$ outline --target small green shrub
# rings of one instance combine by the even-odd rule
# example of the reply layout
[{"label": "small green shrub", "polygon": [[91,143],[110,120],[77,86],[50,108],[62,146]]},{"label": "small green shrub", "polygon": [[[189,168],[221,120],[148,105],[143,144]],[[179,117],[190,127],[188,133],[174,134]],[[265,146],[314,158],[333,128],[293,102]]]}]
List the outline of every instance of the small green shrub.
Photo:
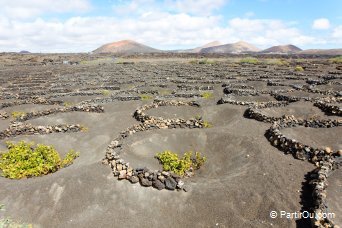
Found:
[{"label": "small green shrub", "polygon": [[166,171],[170,171],[182,176],[184,175],[187,170],[188,172],[191,168],[194,169],[198,169],[203,165],[206,160],[206,158],[201,156],[199,152],[195,152],[195,157],[192,156],[192,152],[191,151],[187,152],[186,151],[181,159],[180,159],[177,154],[171,151],[166,150],[166,151],[159,153],[156,154],[156,157],[160,162],[163,166],[163,170]]},{"label": "small green shrub", "polygon": [[217,63],[213,60],[207,59],[202,59],[197,63],[202,64],[211,64],[209,65],[214,64]]},{"label": "small green shrub", "polygon": [[202,98],[207,99],[212,99],[214,97],[212,92],[205,92],[201,94]]},{"label": "small green shrub", "polygon": [[62,104],[66,107],[70,107],[74,105],[74,103],[70,102],[65,102]]},{"label": "small green shrub", "polygon": [[196,158],[192,159],[193,164],[195,169],[199,169],[203,164],[204,166],[205,160],[206,162],[206,157],[202,156],[204,157],[201,156],[200,152],[195,152],[195,157]]},{"label": "small green shrub", "polygon": [[89,130],[89,128],[83,125],[80,126],[80,131],[83,132],[88,132]]},{"label": "small green shrub", "polygon": [[146,94],[141,94],[139,95],[142,101],[144,101],[153,99],[153,96]]},{"label": "small green shrub", "polygon": [[15,119],[19,118],[26,115],[26,112],[17,111],[13,111],[11,114],[11,116]]},{"label": "small green shrub", "polygon": [[11,142],[7,142],[8,152],[2,153],[0,155],[0,170],[2,171],[1,175],[8,178],[15,179],[19,179],[24,178],[44,175],[55,172],[59,169],[67,166],[71,164],[75,158],[79,156],[79,153],[75,153],[74,151],[70,151],[62,161],[59,154],[52,146],[48,146],[41,144],[28,143],[23,141],[21,141],[16,144]]},{"label": "small green shrub", "polygon": [[207,121],[203,121],[203,127],[206,128],[211,128],[213,125],[209,122]]},{"label": "small green shrub", "polygon": [[258,62],[260,61],[256,58],[252,57],[248,57],[241,59],[240,62],[241,63],[256,64],[260,63]]},{"label": "small green shrub", "polygon": [[74,160],[78,157],[79,157],[79,152],[75,152],[74,150],[70,150],[66,155],[62,161],[61,164],[62,167],[66,167],[72,164]]},{"label": "small green shrub", "polygon": [[101,92],[103,96],[109,96],[110,95],[110,91],[106,90],[102,90]]},{"label": "small green shrub", "polygon": [[336,56],[338,57],[330,58],[329,60],[330,62],[335,63],[342,63],[342,56]]},{"label": "small green shrub", "polygon": [[197,59],[193,59],[188,62],[191,64],[197,64],[198,62],[198,60]]},{"label": "small green shrub", "polygon": [[304,71],[303,67],[299,66],[296,66],[295,69],[295,71],[300,72],[300,71]]}]

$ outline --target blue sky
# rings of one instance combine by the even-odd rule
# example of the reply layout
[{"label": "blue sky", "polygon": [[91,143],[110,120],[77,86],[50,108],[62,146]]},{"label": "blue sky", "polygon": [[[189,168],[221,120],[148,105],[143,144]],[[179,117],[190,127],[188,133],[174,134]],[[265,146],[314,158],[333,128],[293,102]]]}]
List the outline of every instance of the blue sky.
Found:
[{"label": "blue sky", "polygon": [[342,0],[214,0],[102,0],[98,1],[90,0],[0,0],[0,51],[13,51],[28,50],[34,52],[86,52],[91,51],[103,44],[124,39],[131,39],[161,49],[177,49],[197,47],[209,42],[218,40],[222,43],[230,43],[242,40],[255,45],[260,48],[266,48],[274,45],[287,44],[291,43],[304,49],[315,48],[342,48]]}]

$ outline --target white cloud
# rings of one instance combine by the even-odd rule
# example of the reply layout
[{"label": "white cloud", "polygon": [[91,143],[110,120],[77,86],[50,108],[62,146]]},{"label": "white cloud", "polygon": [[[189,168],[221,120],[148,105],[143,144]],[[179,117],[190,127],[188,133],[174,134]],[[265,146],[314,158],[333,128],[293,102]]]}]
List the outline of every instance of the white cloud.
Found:
[{"label": "white cloud", "polygon": [[184,46],[197,45],[215,39],[222,38],[224,29],[214,26],[219,22],[219,17],[200,17],[190,16],[186,14],[178,14],[160,13],[156,14],[145,15],[137,20],[128,18],[124,19],[112,17],[73,17],[64,22],[39,19],[28,22],[17,20],[10,21],[6,18],[0,19],[0,51],[17,51],[23,49],[34,51],[67,52],[90,51],[105,43],[123,39],[133,39],[151,46],[169,48],[175,48],[175,45]]},{"label": "white cloud", "polygon": [[313,29],[324,30],[329,29],[330,27],[330,21],[328,19],[324,18],[321,18],[314,20],[312,26]]},{"label": "white cloud", "polygon": [[72,12],[81,12],[89,10],[91,7],[89,0],[40,0],[0,0],[0,4],[1,6],[0,10],[0,14],[10,18],[16,18],[25,19],[35,17],[44,14],[53,12],[57,13]]},{"label": "white cloud", "polygon": [[342,25],[339,25],[341,26],[336,26],[338,27],[334,28],[332,35],[333,39],[334,38],[340,39],[340,43],[342,43]]},{"label": "white cloud", "polygon": [[[242,18],[236,17],[224,23],[222,15],[214,15],[214,11],[228,1],[222,0],[204,0],[194,1],[166,0],[162,1],[150,0],[132,0],[113,6],[115,12],[117,12],[114,16],[98,17],[75,16],[65,20],[40,18],[36,16],[52,12],[56,13],[87,10],[90,6],[88,0],[77,0],[73,1],[63,0],[34,0],[30,1],[20,0],[7,1],[0,0],[5,5],[0,10],[0,51],[19,51],[23,49],[35,52],[68,52],[91,51],[105,43],[126,39],[130,39],[138,41],[156,48],[168,49],[196,47],[217,39],[223,43],[229,43],[244,40],[263,48],[275,45],[291,43],[301,47],[314,44],[324,44],[325,41],[302,33],[296,26],[295,22],[285,22],[281,20]],[[332,34],[336,43],[342,32],[342,26],[335,28]],[[166,4],[170,4],[167,12],[163,9]],[[27,6],[27,11],[19,13]],[[6,16],[10,12],[15,13],[11,16]],[[28,18],[23,21],[23,17]]]},{"label": "white cloud", "polygon": [[260,46],[261,47],[265,47],[273,45],[287,44],[290,43],[295,45],[304,46],[310,44],[316,44],[322,42],[313,37],[307,36],[302,34],[300,30],[294,27],[290,27],[293,23],[288,24],[280,20],[262,19],[235,18],[229,21],[229,27],[233,30],[233,34],[241,39],[243,39]]}]

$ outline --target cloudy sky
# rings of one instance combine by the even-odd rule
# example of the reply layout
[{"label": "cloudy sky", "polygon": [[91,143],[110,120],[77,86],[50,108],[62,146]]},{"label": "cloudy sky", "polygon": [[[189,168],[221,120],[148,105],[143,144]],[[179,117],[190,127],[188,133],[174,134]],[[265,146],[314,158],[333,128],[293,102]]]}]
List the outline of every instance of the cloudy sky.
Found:
[{"label": "cloudy sky", "polygon": [[219,41],[223,43],[230,43],[242,40],[249,42],[260,48],[264,48],[281,44],[294,44],[304,49],[313,48],[342,48],[342,0],[336,0],[96,0],[0,0],[0,52],[27,50],[33,52],[90,52],[102,44],[125,39],[135,40],[156,48],[165,49],[178,49],[196,47],[212,41]]}]

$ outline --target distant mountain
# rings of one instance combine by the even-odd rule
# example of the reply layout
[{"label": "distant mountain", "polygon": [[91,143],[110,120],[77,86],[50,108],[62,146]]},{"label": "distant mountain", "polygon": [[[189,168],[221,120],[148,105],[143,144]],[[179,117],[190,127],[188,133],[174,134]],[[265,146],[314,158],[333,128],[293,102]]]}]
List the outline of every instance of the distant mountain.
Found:
[{"label": "distant mountain", "polygon": [[283,54],[292,54],[297,53],[303,50],[293,45],[289,44],[290,45],[284,45],[274,46],[266,49],[260,52],[261,53],[266,53]]},{"label": "distant mountain", "polygon": [[307,49],[309,50],[304,50],[298,53],[299,54],[316,55],[342,55],[342,49]]},{"label": "distant mountain", "polygon": [[204,48],[212,47],[217,46],[222,44],[218,41],[214,41],[209,43],[208,43],[202,46],[191,49],[175,50],[174,50],[170,52],[181,53],[200,53],[200,51]]},{"label": "distant mountain", "polygon": [[93,51],[93,53],[106,53],[123,54],[127,54],[146,53],[152,53],[161,52],[161,51],[134,41],[130,40],[124,40],[107,44],[106,44],[100,47]]},{"label": "distant mountain", "polygon": [[22,54],[30,54],[30,52],[25,50],[23,50],[18,53]]},{"label": "distant mountain", "polygon": [[243,41],[240,41],[235,43],[222,45],[212,47],[204,48],[199,52],[202,53],[244,53],[257,52],[261,50],[258,48],[248,43]]},{"label": "distant mountain", "polygon": [[209,43],[208,43],[204,45],[190,50],[190,52],[195,53],[200,53],[202,49],[207,48],[213,47],[217,46],[222,45],[219,41],[214,41]]}]

